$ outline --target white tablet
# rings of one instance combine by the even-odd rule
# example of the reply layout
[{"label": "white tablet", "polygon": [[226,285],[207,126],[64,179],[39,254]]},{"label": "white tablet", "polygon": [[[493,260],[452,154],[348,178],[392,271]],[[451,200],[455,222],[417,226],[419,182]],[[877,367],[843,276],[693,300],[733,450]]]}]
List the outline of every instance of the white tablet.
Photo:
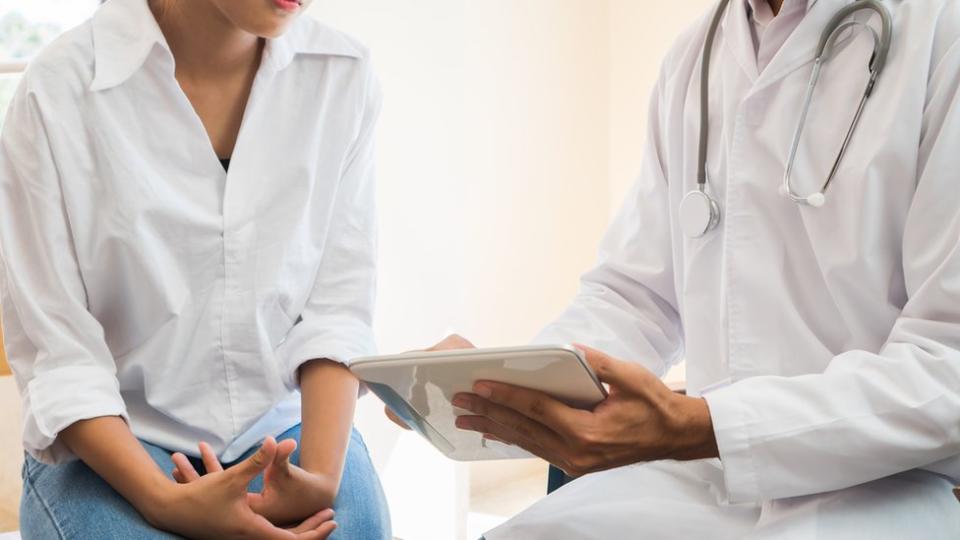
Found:
[{"label": "white tablet", "polygon": [[420,352],[356,359],[350,369],[399,417],[413,430],[419,433],[450,458],[460,461],[521,458],[532,457],[521,449],[485,439],[479,433],[461,430],[455,426],[455,417],[470,413],[451,404],[453,397],[460,392],[471,392],[474,383],[481,380],[500,382],[541,391],[573,407],[591,409],[606,397],[606,392],[578,349],[565,346],[529,346],[525,347]]}]

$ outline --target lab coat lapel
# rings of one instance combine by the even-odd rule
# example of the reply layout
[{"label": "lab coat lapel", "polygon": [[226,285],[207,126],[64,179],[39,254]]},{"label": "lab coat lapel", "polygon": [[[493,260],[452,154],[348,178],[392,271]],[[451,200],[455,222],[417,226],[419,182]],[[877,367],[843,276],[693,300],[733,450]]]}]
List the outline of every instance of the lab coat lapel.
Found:
[{"label": "lab coat lapel", "polygon": [[756,52],[752,36],[745,0],[732,0],[724,17],[721,28],[723,44],[734,57],[751,82],[756,82],[759,75]]},{"label": "lab coat lapel", "polygon": [[[853,0],[817,0],[810,8],[810,10],[784,44],[770,62],[757,81],[756,88],[758,90],[777,82],[804,65],[812,63],[825,28],[827,24],[840,9]],[[858,13],[856,17],[863,17],[863,13]]]},{"label": "lab coat lapel", "polygon": [[822,32],[828,23],[838,10],[852,1],[850,0],[817,0],[810,8],[804,18],[757,79],[754,90],[759,90],[782,79],[798,68],[813,62]]}]

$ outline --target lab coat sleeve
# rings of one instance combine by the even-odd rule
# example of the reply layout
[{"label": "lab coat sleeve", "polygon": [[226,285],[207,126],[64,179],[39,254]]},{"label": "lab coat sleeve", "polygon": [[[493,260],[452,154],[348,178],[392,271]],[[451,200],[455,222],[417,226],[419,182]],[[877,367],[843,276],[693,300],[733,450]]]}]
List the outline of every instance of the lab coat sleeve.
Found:
[{"label": "lab coat sleeve", "polygon": [[960,483],[960,191],[956,188],[960,141],[960,45],[955,45],[930,79],[919,157],[917,187],[907,219],[902,244],[903,272],[908,299],[880,351],[851,350],[835,357],[824,373],[791,378],[763,377],[747,379],[706,395],[731,500],[737,502],[777,499],[841,489],[917,468],[938,472]]},{"label": "lab coat sleeve", "polygon": [[87,308],[87,298],[75,251],[55,157],[48,140],[47,129],[54,124],[43,115],[28,71],[8,111],[0,144],[0,242],[0,285],[7,354],[22,395],[24,420],[23,437],[26,450],[41,462],[54,463],[76,459],[57,437],[60,432],[77,421],[104,416],[126,416],[126,409],[119,390],[115,362],[105,342],[103,328]]},{"label": "lab coat sleeve", "polygon": [[301,316],[302,320],[294,326],[281,347],[280,356],[285,362],[286,384],[292,388],[298,387],[298,369],[310,360],[327,359],[348,365],[352,359],[376,353],[372,323],[376,292],[377,250],[377,228],[375,202],[375,129],[381,108],[381,94],[377,78],[368,69],[360,129],[345,161],[317,277],[311,294]]},{"label": "lab coat sleeve", "polygon": [[655,88],[650,100],[648,128],[641,174],[602,241],[596,266],[582,277],[580,291],[565,311],[534,339],[536,344],[563,344],[576,342],[596,348],[620,358],[635,359],[661,377],[682,354],[682,333],[675,295],[667,182],[661,153],[662,137],[661,90],[663,74],[660,82]]}]

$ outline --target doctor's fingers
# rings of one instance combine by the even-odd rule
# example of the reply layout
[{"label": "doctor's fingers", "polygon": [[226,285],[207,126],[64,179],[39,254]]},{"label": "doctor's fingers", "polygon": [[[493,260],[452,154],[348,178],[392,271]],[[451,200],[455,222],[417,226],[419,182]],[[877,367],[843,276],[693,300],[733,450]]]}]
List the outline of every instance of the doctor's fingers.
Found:
[{"label": "doctor's fingers", "polygon": [[562,403],[542,392],[500,383],[485,381],[480,381],[474,385],[475,392],[490,402],[506,407],[549,427],[561,434],[567,433],[566,428],[578,425],[588,420],[589,413],[572,408]]},{"label": "doctor's fingers", "polygon": [[506,439],[509,443],[517,444],[516,436],[534,442],[548,450],[553,450],[562,446],[562,438],[554,431],[548,427],[520,413],[505,406],[497,404],[478,396],[467,394],[460,394],[454,400],[455,406],[468,410],[478,416],[463,416],[457,419],[457,428],[490,433],[501,438],[500,433],[486,429],[501,426],[506,428],[516,435],[513,439]]},{"label": "doctor's fingers", "polygon": [[621,360],[597,350],[578,344],[574,346],[584,353],[585,359],[601,382],[607,383],[614,387],[635,387],[639,385],[652,384],[656,387],[661,386],[659,379],[655,374],[638,363]]},{"label": "doctor's fingers", "polygon": [[462,349],[475,349],[476,347],[471,341],[457,334],[451,334],[437,344],[426,350],[430,351],[459,350]]},{"label": "doctor's fingers", "polygon": [[501,425],[485,417],[460,417],[466,419],[462,422],[475,423],[484,434],[485,438],[519,447],[543,459],[561,469],[569,476],[575,478],[603,469],[597,456],[589,452],[578,452],[572,447],[554,443],[545,446],[535,439],[530,438],[512,430],[510,427]]},{"label": "doctor's fingers", "polygon": [[457,418],[456,424],[458,428],[482,433],[486,439],[497,441],[506,444],[519,447],[551,463],[556,464],[560,462],[560,457],[555,449],[546,447],[539,441],[528,435],[524,434],[484,416],[462,416]]}]

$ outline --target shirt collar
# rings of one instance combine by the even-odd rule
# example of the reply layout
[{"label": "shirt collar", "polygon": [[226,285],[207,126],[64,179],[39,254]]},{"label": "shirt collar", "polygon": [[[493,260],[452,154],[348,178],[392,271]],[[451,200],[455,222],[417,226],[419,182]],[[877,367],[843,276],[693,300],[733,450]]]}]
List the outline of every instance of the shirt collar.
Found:
[{"label": "shirt collar", "polygon": [[[743,0],[747,8],[748,17],[752,20],[756,20],[756,14],[759,13],[771,12],[769,5],[768,0]],[[781,14],[801,9],[806,13],[813,7],[817,0],[785,0],[781,9]],[[764,21],[757,21],[762,23]]]},{"label": "shirt collar", "polygon": [[[161,47],[172,60],[169,47],[148,5],[147,0],[110,0],[103,5],[94,16],[92,22],[95,70],[91,90],[97,91],[120,85],[141,69],[156,47]],[[362,48],[343,35],[306,16],[298,19],[288,31],[278,38],[267,40],[262,66],[278,71],[288,66],[298,54],[341,56],[359,58],[363,56]]]}]

